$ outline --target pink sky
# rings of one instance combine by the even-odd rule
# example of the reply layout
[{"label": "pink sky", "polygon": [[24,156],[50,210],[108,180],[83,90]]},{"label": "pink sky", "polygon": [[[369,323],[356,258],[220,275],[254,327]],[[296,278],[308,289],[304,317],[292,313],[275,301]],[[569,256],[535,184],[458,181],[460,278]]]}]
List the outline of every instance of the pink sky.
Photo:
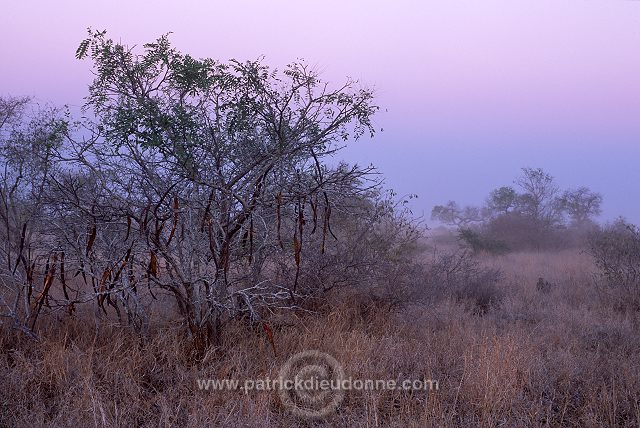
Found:
[{"label": "pink sky", "polygon": [[419,193],[416,210],[429,212],[431,205],[455,198],[462,203],[478,203],[493,187],[510,183],[521,166],[540,166],[554,174],[563,186],[587,185],[605,194],[605,214],[608,219],[620,214],[640,222],[639,184],[640,138],[640,1],[488,1],[325,1],[321,2],[281,1],[121,1],[5,1],[0,19],[0,94],[35,95],[39,100],[80,105],[90,78],[89,63],[74,60],[74,52],[87,27],[109,30],[110,35],[130,44],[141,44],[171,30],[176,47],[195,55],[224,59],[253,59],[262,54],[275,67],[302,57],[322,70],[326,78],[335,82],[349,75],[377,88],[381,105],[389,111],[379,115],[376,122],[386,130],[371,143],[356,144],[344,154],[349,160],[377,164],[400,193]]}]

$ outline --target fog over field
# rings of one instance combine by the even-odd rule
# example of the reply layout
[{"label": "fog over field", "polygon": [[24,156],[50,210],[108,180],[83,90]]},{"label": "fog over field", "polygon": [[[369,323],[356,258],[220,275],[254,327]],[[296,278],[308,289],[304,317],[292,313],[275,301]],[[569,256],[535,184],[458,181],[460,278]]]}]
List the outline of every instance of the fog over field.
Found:
[{"label": "fog over field", "polygon": [[0,390],[0,427],[337,427],[640,427],[640,167],[640,1],[328,1],[315,3],[286,1],[67,1],[59,2],[4,2],[0,15]]}]

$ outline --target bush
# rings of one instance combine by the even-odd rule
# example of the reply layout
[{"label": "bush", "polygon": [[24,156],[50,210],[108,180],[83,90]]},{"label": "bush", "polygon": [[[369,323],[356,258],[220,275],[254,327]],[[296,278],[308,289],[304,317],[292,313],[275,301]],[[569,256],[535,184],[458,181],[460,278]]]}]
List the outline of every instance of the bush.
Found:
[{"label": "bush", "polygon": [[616,304],[622,308],[631,307],[635,310],[640,310],[640,230],[636,226],[621,219],[611,224],[605,226],[600,230],[591,234],[589,241],[590,252],[598,268],[601,281],[617,299]]},{"label": "bush", "polygon": [[484,228],[484,234],[491,239],[503,242],[505,246],[512,250],[535,249],[539,250],[544,249],[563,248],[564,242],[562,235],[563,228],[559,226],[551,226],[532,217],[518,213],[508,213],[496,217],[488,221]]},{"label": "bush", "polygon": [[503,293],[496,285],[502,276],[502,272],[498,269],[483,267],[467,248],[437,255],[427,270],[428,293],[431,299],[450,298],[464,305],[474,313],[481,315],[500,304],[503,298]]},{"label": "bush", "polygon": [[508,246],[502,241],[488,237],[481,233],[468,228],[461,228],[457,237],[467,246],[475,252],[485,252],[495,254],[502,254],[508,252],[509,250]]}]

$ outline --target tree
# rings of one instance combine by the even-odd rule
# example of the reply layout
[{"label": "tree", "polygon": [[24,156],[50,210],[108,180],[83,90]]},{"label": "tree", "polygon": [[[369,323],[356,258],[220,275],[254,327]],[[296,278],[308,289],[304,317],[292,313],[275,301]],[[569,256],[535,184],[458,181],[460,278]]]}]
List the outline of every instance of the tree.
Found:
[{"label": "tree", "polygon": [[[500,187],[492,191],[487,198],[485,207],[479,209],[470,207],[462,208],[452,201],[444,205],[435,206],[432,211],[432,219],[441,221],[445,224],[458,227],[462,238],[474,248],[479,248],[482,242],[503,244],[512,249],[531,247],[539,248],[566,245],[570,242],[582,242],[586,238],[585,233],[589,231],[592,218],[600,213],[602,196],[584,187],[573,190],[568,190],[561,193],[552,176],[540,168],[522,168],[523,174],[514,181],[518,186],[519,191],[509,186]],[[568,235],[566,213],[571,221],[571,225],[577,227]],[[501,245],[491,245],[497,248]]]},{"label": "tree", "polygon": [[560,203],[562,207],[568,214],[573,224],[579,226],[589,223],[593,217],[601,214],[602,195],[598,193],[593,192],[588,188],[583,186],[577,189],[564,191],[560,199]]},{"label": "tree", "polygon": [[[350,80],[334,90],[304,63],[293,63],[280,73],[257,61],[223,63],[210,59],[197,59],[173,49],[167,36],[145,45],[143,54],[107,38],[105,32],[89,31],[89,37],[80,44],[76,57],[92,59],[95,76],[85,107],[92,109],[98,120],[94,142],[75,146],[75,158],[87,173],[95,176],[100,190],[93,203],[102,218],[109,218],[109,230],[96,231],[95,215],[88,217],[93,234],[122,233],[123,246],[104,276],[112,279],[112,269],[136,251],[138,260],[145,257],[148,282],[172,293],[200,352],[219,337],[223,316],[244,311],[254,320],[260,320],[260,305],[274,304],[284,306],[295,304],[305,239],[317,229],[322,233],[322,247],[331,231],[330,224],[334,197],[361,194],[364,180],[373,169],[343,165],[330,169],[322,160],[340,149],[340,143],[374,131],[370,118],[376,111],[372,91]],[[295,280],[288,284],[274,284],[263,274],[268,258],[277,253],[287,254],[296,268]],[[139,237],[130,232],[133,223],[140,232]],[[306,226],[309,221],[314,226],[310,232]]]},{"label": "tree", "polygon": [[549,227],[557,223],[561,220],[561,207],[558,202],[558,186],[556,185],[553,177],[540,168],[522,168],[523,174],[514,182],[524,191],[518,198],[518,210],[522,213],[530,217],[544,227]]},{"label": "tree", "polygon": [[8,129],[18,124],[24,114],[25,109],[31,100],[26,97],[17,98],[11,97],[0,97],[0,132],[3,137],[3,140],[6,140],[7,136],[14,129]]},{"label": "tree", "polygon": [[[47,280],[56,263],[50,259],[52,249],[56,240],[48,239],[47,206],[48,181],[58,168],[58,151],[66,137],[68,124],[66,117],[60,110],[51,108],[35,109],[28,98],[0,98],[0,284],[4,289],[0,296],[0,315],[10,318],[14,326],[31,336],[39,313],[47,298],[51,282]],[[36,269],[46,266],[42,287],[36,285]],[[14,301],[5,300],[10,295]]]},{"label": "tree", "polygon": [[503,186],[491,192],[487,201],[487,207],[489,211],[501,214],[508,214],[517,205],[518,199],[518,193],[512,188],[507,186]]},{"label": "tree", "polygon": [[431,216],[432,220],[436,220],[448,225],[462,227],[474,223],[482,221],[484,214],[480,208],[469,206],[462,208],[454,201],[450,201],[445,205],[434,206]]}]

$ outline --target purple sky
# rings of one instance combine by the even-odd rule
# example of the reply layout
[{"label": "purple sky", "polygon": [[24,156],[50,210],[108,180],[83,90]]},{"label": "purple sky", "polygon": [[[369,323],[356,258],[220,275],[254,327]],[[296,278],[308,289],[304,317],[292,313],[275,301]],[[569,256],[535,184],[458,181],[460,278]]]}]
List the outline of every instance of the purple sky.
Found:
[{"label": "purple sky", "polygon": [[386,176],[388,185],[402,193],[418,193],[414,211],[429,213],[432,205],[453,199],[465,204],[480,203],[491,189],[512,182],[522,166],[542,167],[555,176],[562,187],[588,186],[605,194],[604,219],[621,215],[640,223],[640,1],[489,0],[397,1],[347,0],[314,2],[261,0],[219,1],[4,1],[0,16],[0,94],[29,95],[58,104],[80,105],[91,77],[89,63],[76,61],[73,55],[88,26],[109,31],[110,36],[130,44],[141,44],[171,30],[176,47],[200,57],[252,59],[264,54],[268,63],[278,67],[300,57],[317,66],[328,80],[338,82],[347,75],[376,88],[383,111],[375,120],[385,130],[372,141],[358,142],[344,152],[347,161],[376,164]]}]

